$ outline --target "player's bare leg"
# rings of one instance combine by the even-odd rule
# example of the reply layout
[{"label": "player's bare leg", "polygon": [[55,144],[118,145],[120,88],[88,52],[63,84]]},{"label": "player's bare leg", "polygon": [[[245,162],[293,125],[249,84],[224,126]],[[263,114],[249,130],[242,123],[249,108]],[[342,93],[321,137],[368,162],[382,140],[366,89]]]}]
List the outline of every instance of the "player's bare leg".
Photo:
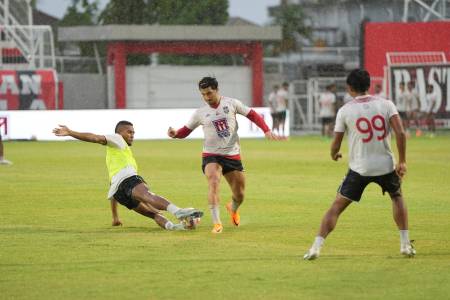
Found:
[{"label": "player's bare leg", "polygon": [[150,204],[141,202],[137,207],[133,209],[135,211],[140,214],[152,219],[162,228],[168,230],[183,230],[185,229],[183,225],[181,224],[174,224],[170,221],[166,219],[163,215],[160,214],[158,210],[151,206]]},{"label": "player's bare leg", "polygon": [[391,195],[393,212],[393,217],[396,224],[399,230],[400,234],[400,253],[408,257],[413,257],[416,253],[416,252],[409,238],[408,221],[408,214],[406,205],[402,196],[400,195]]},{"label": "player's bare leg", "polygon": [[155,194],[149,191],[147,186],[145,183],[141,183],[133,188],[132,193],[133,198],[134,198],[141,202],[146,203],[158,210],[165,210],[173,214],[176,218],[180,220],[184,220],[187,218],[200,218],[204,213],[193,208],[180,208],[175,205],[163,197]]},{"label": "player's bare leg", "polygon": [[205,166],[205,174],[208,184],[208,203],[211,213],[212,219],[214,226],[211,233],[221,233],[223,229],[222,223],[220,217],[220,211],[219,204],[220,200],[219,196],[220,188],[220,181],[222,173],[222,167],[217,163],[210,163]]},{"label": "player's bare leg", "polygon": [[338,193],[335,200],[329,209],[323,217],[319,231],[312,246],[308,252],[304,256],[304,260],[311,260],[315,259],[319,257],[321,248],[323,245],[325,239],[334,229],[337,223],[337,221],[340,215],[352,202],[352,201],[344,197]]},{"label": "player's bare leg", "polygon": [[0,134],[0,164],[5,165],[11,165],[12,163],[13,162],[9,161],[4,158],[4,151],[2,137]]},{"label": "player's bare leg", "polygon": [[244,200],[245,190],[245,177],[243,171],[231,171],[224,175],[231,189],[232,193],[232,201],[226,205],[227,209],[230,214],[232,222],[235,226],[239,226],[240,222],[240,216],[238,212],[238,209]]}]

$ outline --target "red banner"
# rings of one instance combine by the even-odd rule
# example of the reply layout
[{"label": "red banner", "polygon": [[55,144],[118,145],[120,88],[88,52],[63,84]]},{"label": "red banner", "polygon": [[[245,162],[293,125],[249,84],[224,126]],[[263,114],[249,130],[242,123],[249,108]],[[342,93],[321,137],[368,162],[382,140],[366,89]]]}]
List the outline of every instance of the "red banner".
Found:
[{"label": "red banner", "polygon": [[38,70],[28,71],[6,70],[0,70],[0,110],[43,110],[48,109],[50,110],[63,108],[58,103],[58,84],[55,70]]}]

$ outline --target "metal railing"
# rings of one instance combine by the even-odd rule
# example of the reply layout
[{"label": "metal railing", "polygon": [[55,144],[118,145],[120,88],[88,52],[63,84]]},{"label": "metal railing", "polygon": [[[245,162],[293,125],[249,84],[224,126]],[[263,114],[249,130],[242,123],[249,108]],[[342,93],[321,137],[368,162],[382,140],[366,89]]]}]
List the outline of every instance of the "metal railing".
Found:
[{"label": "metal railing", "polygon": [[40,68],[55,68],[55,63],[54,59],[48,60],[43,59],[45,56],[52,57],[55,55],[53,34],[50,26],[36,26],[32,25],[32,13],[29,1],[19,0],[12,1],[6,0],[0,0],[0,55],[2,55],[0,62],[2,66],[8,65],[8,67],[20,66],[21,65],[29,69]]}]

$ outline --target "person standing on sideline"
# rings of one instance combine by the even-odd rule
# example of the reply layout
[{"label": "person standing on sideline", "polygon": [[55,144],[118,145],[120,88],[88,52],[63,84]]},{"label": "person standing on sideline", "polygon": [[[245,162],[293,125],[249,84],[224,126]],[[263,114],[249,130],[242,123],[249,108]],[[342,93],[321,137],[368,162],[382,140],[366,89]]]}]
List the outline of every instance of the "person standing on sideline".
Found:
[{"label": "person standing on sideline", "polygon": [[236,226],[240,225],[240,215],[238,210],[244,200],[245,192],[245,179],[241,162],[239,138],[237,134],[238,126],[236,114],[245,116],[263,130],[266,138],[270,140],[278,140],[278,136],[272,133],[260,115],[237,99],[227,97],[219,95],[218,82],[214,77],[204,77],[198,82],[198,87],[203,99],[207,104],[196,111],[185,126],[177,130],[169,126],[168,136],[172,138],[185,138],[198,126],[203,126],[204,136],[204,141],[202,157],[202,169],[208,183],[208,202],[212,217],[213,225],[212,233],[221,233],[224,229],[220,218],[219,197],[220,180],[223,174],[231,189],[232,195],[231,202],[227,203],[226,208],[231,217],[232,224]]},{"label": "person standing on sideline", "polygon": [[281,136],[285,136],[285,123],[287,111],[289,95],[289,83],[285,82],[284,82],[281,89],[279,89],[276,95],[276,110],[278,118],[278,134]]},{"label": "person standing on sideline", "polygon": [[[354,99],[339,110],[336,121],[334,139],[331,145],[331,158],[336,161],[343,156],[339,152],[345,131],[347,132],[349,144],[349,170],[338,190],[336,197],[330,208],[323,217],[319,231],[312,246],[304,256],[304,260],[312,260],[318,258],[325,239],[334,229],[341,213],[353,202],[359,202],[365,188],[369,183],[374,182],[381,186],[383,194],[388,191],[392,201],[394,219],[400,232],[400,253],[411,258],[416,252],[409,239],[407,208],[401,192],[401,179],[406,173],[406,136],[397,109],[391,101],[370,95],[367,92],[370,86],[370,76],[368,72],[360,69],[355,69],[347,76],[347,89]],[[394,159],[390,146],[390,129],[394,130],[398,152],[398,163],[394,165]]]},{"label": "person standing on sideline", "polygon": [[269,94],[268,98],[268,102],[272,119],[272,132],[278,131],[278,126],[279,121],[278,120],[279,118],[276,110],[277,104],[277,93],[279,89],[279,86],[274,84],[272,92]]},{"label": "person standing on sideline", "polygon": [[416,127],[416,136],[418,137],[422,135],[422,133],[420,129],[419,118],[418,119],[419,114],[420,104],[419,100],[419,96],[415,88],[415,84],[412,80],[407,83],[407,89],[405,93],[405,100],[406,112],[408,120],[408,122],[413,121]]},{"label": "person standing on sideline", "polygon": [[[161,227],[167,230],[180,230],[191,229],[195,218],[200,218],[203,214],[202,212],[193,208],[179,208],[175,205],[164,198],[151,192],[148,187],[145,181],[137,172],[138,168],[130,147],[133,143],[135,130],[132,123],[128,121],[119,121],[115,128],[115,134],[109,135],[98,135],[90,133],[82,133],[71,130],[67,126],[61,125],[52,132],[57,136],[69,136],[79,140],[89,142],[101,144],[106,146],[106,163],[109,174],[110,186],[108,194],[108,199],[110,199],[112,215],[112,226],[121,226],[122,223],[119,218],[117,208],[117,203],[119,203],[127,208],[152,219]],[[175,224],[164,217],[159,210],[165,210],[173,214],[181,223]]]},{"label": "person standing on sideline", "polygon": [[334,92],[335,86],[334,84],[330,84],[326,86],[326,91],[319,95],[319,104],[320,108],[319,113],[319,117],[321,118],[322,126],[322,136],[327,136],[332,137],[332,127],[334,119],[335,114],[335,110],[336,96]]},{"label": "person standing on sideline", "polygon": [[12,165],[12,162],[8,160],[7,161],[4,157],[4,148],[2,138],[1,132],[0,134],[0,165]]},{"label": "person standing on sideline", "polygon": [[[406,112],[406,94],[405,85],[404,81],[399,83],[399,88],[396,93],[395,102],[396,107],[403,124],[403,128],[407,131],[409,127],[409,124]],[[408,132],[406,132],[406,133],[408,137]]]},{"label": "person standing on sideline", "polygon": [[434,91],[434,89],[433,85],[429,84],[428,83],[427,88],[426,100],[427,106],[425,112],[426,112],[425,117],[428,128],[430,137],[434,137],[435,132],[436,128],[435,123],[435,115],[437,99],[437,95]]}]

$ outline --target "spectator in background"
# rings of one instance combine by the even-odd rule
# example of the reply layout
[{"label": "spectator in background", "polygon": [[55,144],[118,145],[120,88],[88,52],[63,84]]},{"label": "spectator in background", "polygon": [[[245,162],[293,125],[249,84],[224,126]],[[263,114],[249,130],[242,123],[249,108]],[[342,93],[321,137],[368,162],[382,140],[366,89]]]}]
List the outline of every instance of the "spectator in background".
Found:
[{"label": "spectator in background", "polygon": [[423,110],[427,113],[425,115],[426,123],[430,132],[430,136],[434,138],[435,128],[435,111],[437,99],[437,95],[434,91],[434,89],[433,85],[428,84],[427,87],[426,102],[427,104],[425,109]]},{"label": "spectator in background", "polygon": [[335,111],[336,95],[332,92],[335,88],[335,84],[330,84],[326,87],[326,91],[319,95],[319,104],[320,108],[319,113],[319,117],[321,118],[322,126],[322,135],[332,137],[332,129],[334,121]]},{"label": "spectator in background", "polygon": [[4,157],[4,150],[2,138],[1,133],[0,135],[0,165],[12,165],[12,162],[8,160],[7,161]]},{"label": "spectator in background", "polygon": [[405,92],[405,103],[406,111],[408,122],[409,124],[411,121],[415,123],[416,129],[416,137],[421,136],[422,133],[420,129],[418,115],[419,117],[419,110],[420,106],[418,93],[417,92],[415,88],[415,84],[412,80],[407,83],[407,89]]},{"label": "spectator in background", "polygon": [[343,101],[345,105],[346,103],[351,101],[352,99],[353,101],[353,97],[347,92],[346,92],[343,98]]},{"label": "spectator in background", "polygon": [[285,136],[285,126],[286,114],[288,105],[289,91],[288,93],[289,87],[289,83],[285,82],[282,84],[282,88],[278,90],[276,100],[277,105],[276,106],[276,110],[278,118],[278,131],[279,135],[284,136]]},{"label": "spectator in background", "polygon": [[[403,124],[403,128],[407,131],[408,127],[409,129],[408,122],[406,112],[406,103],[405,99],[406,93],[405,89],[405,85],[404,81],[399,83],[399,88],[397,91],[395,99],[395,104]],[[407,135],[408,137],[408,132]]]},{"label": "spectator in background", "polygon": [[381,84],[376,84],[374,90],[374,96],[380,97],[384,99],[388,98],[387,97],[384,92],[382,88]]},{"label": "spectator in background", "polygon": [[277,101],[277,93],[279,89],[279,85],[273,85],[273,89],[271,93],[269,94],[268,98],[268,102],[270,109],[272,120],[272,132],[278,131],[278,126],[279,120],[278,115],[276,111]]}]

